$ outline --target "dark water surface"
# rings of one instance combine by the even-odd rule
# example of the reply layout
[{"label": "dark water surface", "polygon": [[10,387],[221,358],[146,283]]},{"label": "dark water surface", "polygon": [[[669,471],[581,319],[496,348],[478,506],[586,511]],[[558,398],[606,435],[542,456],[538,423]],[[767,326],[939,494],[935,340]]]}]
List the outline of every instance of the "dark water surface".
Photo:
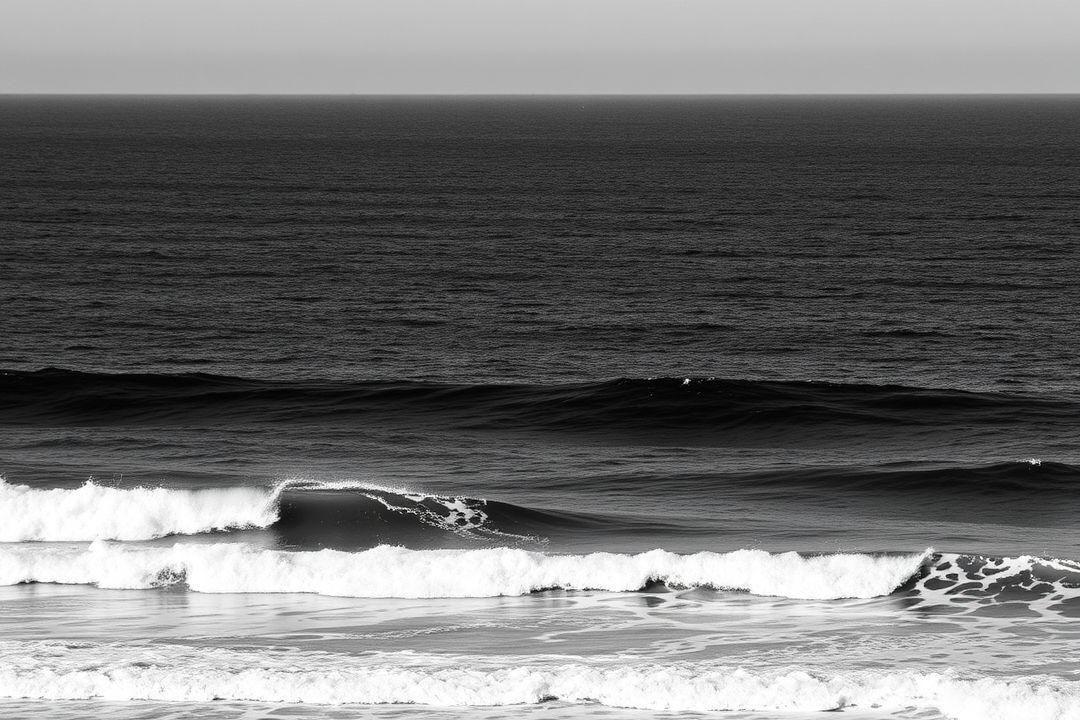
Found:
[{"label": "dark water surface", "polygon": [[749,379],[817,380],[974,389],[1076,391],[1077,232],[1080,227],[1080,101],[1074,98],[975,98],[651,99],[326,99],[10,98],[0,100],[0,136],[5,328],[0,364],[13,370],[58,366],[96,371],[197,372],[260,377],[548,383],[649,376],[716,376]]}]

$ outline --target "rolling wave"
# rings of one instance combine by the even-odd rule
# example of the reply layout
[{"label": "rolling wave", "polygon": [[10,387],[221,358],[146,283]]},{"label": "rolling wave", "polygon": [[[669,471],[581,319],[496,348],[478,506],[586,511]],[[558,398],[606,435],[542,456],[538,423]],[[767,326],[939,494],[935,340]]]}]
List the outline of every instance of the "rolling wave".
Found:
[{"label": "rolling wave", "polygon": [[242,486],[225,488],[193,489],[155,487],[115,488],[88,481],[78,488],[39,488],[9,483],[0,478],[0,542],[72,542],[102,540],[140,541],[172,536],[263,529],[272,530],[285,545],[301,547],[369,547],[382,541],[396,543],[444,533],[476,539],[543,541],[542,533],[568,528],[606,529],[662,526],[661,522],[522,507],[508,503],[467,497],[425,493],[361,482],[327,482],[296,479],[283,481],[272,487]]},{"label": "rolling wave", "polygon": [[169,426],[187,423],[331,423],[338,427],[367,422],[423,424],[481,429],[526,428],[553,430],[704,430],[715,432],[805,430],[823,426],[996,426],[1037,421],[1075,423],[1080,403],[1029,396],[878,385],[860,385],[813,382],[675,378],[623,379],[594,383],[559,385],[460,385],[402,381],[351,382],[303,380],[257,380],[201,374],[164,375],[106,374],[50,369],[33,372],[0,371],[0,424],[63,426],[126,424]]},{"label": "rolling wave", "polygon": [[149,540],[170,536],[264,529],[274,534],[283,546],[300,549],[355,549],[382,544],[436,543],[448,535],[483,541],[541,543],[565,533],[646,532],[656,534],[697,532],[696,520],[679,511],[681,499],[715,491],[765,493],[781,499],[809,495],[830,497],[859,492],[886,499],[893,495],[938,502],[952,497],[973,510],[993,502],[1012,508],[1015,498],[1057,498],[1057,508],[1066,509],[1075,506],[1075,489],[1080,486],[1080,469],[1070,464],[1032,460],[974,466],[934,465],[911,463],[877,466],[780,469],[765,472],[648,476],[604,475],[567,479],[565,483],[600,494],[644,483],[667,504],[649,517],[620,513],[529,507],[501,501],[396,488],[366,482],[289,479],[270,486],[242,486],[202,489],[151,487],[117,488],[88,481],[78,488],[40,488],[0,481],[0,542],[50,541]]},{"label": "rolling wave", "polygon": [[76,489],[41,489],[7,483],[0,477],[0,542],[119,540],[144,540],[176,534],[194,534],[250,527],[267,527],[278,520],[277,491],[254,487],[239,487],[186,490],[141,487],[124,489],[102,486],[89,481]]},{"label": "rolling wave", "polygon": [[994,615],[1020,607],[1025,611],[1080,616],[1080,562],[1031,556],[999,558],[951,553],[851,553],[812,555],[745,550],[678,554],[659,549],[637,554],[596,552],[584,555],[542,553],[510,547],[422,550],[385,545],[357,552],[335,550],[299,551],[268,549],[244,543],[178,543],[171,546],[142,546],[96,541],[88,545],[0,545],[0,585],[31,583],[81,584],[113,589],[139,589],[179,586],[201,593],[307,593],[330,596],[386,598],[445,598],[519,596],[547,590],[630,592],[659,588],[697,588],[803,600],[900,596],[907,606],[929,611]]},{"label": "rolling wave", "polygon": [[384,543],[409,545],[435,543],[449,535],[476,541],[534,545],[547,543],[550,536],[568,531],[601,532],[645,530],[652,532],[675,532],[684,526],[677,518],[653,518],[528,507],[501,501],[414,491],[406,488],[391,488],[369,483],[292,480],[282,484],[278,500],[279,518],[270,528],[283,546],[300,549],[360,549]]},{"label": "rolling wave", "polygon": [[13,545],[0,547],[0,586],[33,582],[95,585],[102,588],[141,589],[183,584],[192,591],[210,593],[304,593],[352,597],[435,598],[515,596],[551,589],[628,592],[661,583],[671,587],[745,591],[752,594],[803,599],[867,598],[887,595],[919,573],[931,551],[917,554],[846,554],[805,556],[792,552],[773,554],[759,550],[681,555],[661,550],[637,554],[595,553],[584,555],[554,555],[506,547],[465,550],[414,550],[386,545],[359,552],[331,550],[300,552],[261,549],[244,543],[176,544],[171,547],[134,546],[96,541],[87,547],[64,545]]}]

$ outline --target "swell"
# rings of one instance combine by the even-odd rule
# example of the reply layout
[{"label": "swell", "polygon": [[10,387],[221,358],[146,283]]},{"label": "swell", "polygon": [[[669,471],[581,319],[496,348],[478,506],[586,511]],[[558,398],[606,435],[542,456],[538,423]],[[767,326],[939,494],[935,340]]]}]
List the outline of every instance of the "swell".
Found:
[{"label": "swell", "polygon": [[864,467],[836,467],[791,469],[725,475],[725,479],[733,484],[749,485],[759,489],[773,488],[777,490],[808,489],[838,493],[856,491],[888,495],[927,496],[938,498],[966,498],[974,502],[981,498],[1027,496],[1035,494],[1072,495],[1080,484],[1080,467],[1066,463],[1043,461],[1036,457],[1025,460],[971,466],[913,462]]},{"label": "swell", "polygon": [[562,385],[442,384],[407,381],[350,382],[302,380],[257,380],[201,374],[164,375],[107,374],[48,369],[34,372],[0,371],[0,423],[7,425],[89,426],[132,423],[166,426],[190,423],[285,423],[332,424],[337,427],[376,422],[486,429],[512,428],[585,431],[638,430],[706,430],[710,432],[809,430],[822,427],[937,426],[989,427],[1044,422],[1075,424],[1080,403],[1030,396],[879,385],[725,379],[651,378]]},{"label": "swell", "polygon": [[718,493],[753,497],[756,501],[786,503],[794,498],[833,501],[849,498],[871,499],[893,507],[908,501],[935,502],[969,515],[969,520],[996,504],[1020,501],[1026,507],[1045,507],[1050,499],[1062,507],[1077,506],[1076,488],[1080,487],[1080,467],[1072,464],[1030,458],[1025,460],[970,465],[934,462],[901,462],[872,465],[785,467],[749,471],[617,472],[597,473],[584,477],[553,478],[546,483],[549,489],[592,493],[599,497],[608,494],[630,494],[656,499],[657,514],[673,519],[685,518],[685,510],[699,505]]}]

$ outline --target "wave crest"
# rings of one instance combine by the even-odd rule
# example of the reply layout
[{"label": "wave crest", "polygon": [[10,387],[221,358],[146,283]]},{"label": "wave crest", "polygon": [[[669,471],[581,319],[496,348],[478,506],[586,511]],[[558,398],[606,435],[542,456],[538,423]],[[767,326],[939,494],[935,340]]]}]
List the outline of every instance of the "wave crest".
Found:
[{"label": "wave crest", "polygon": [[233,529],[268,527],[278,520],[277,489],[238,487],[204,489],[134,488],[122,489],[103,486],[90,481],[75,489],[54,488],[42,489],[8,483],[0,477],[0,542],[120,540],[144,540],[175,534],[194,534]]},{"label": "wave crest", "polygon": [[359,549],[385,543],[437,542],[448,534],[479,541],[544,544],[551,529],[582,526],[606,528],[619,521],[610,518],[564,511],[549,511],[458,495],[430,493],[363,482],[290,479],[271,487],[239,486],[211,489],[146,488],[113,488],[88,481],[78,488],[39,488],[8,483],[0,477],[0,542],[48,541],[71,542],[102,540],[143,541],[169,536],[237,530],[270,529],[285,546],[308,549],[322,548]]},{"label": "wave crest", "polygon": [[866,598],[887,595],[917,574],[930,553],[891,555],[850,554],[803,556],[793,552],[773,554],[758,550],[680,555],[661,550],[637,554],[594,553],[586,555],[556,555],[506,548],[463,550],[415,550],[385,545],[357,553],[328,550],[304,552],[259,549],[246,544],[177,544],[172,547],[137,548],[98,541],[83,549],[63,546],[0,548],[0,585],[36,582],[95,585],[105,588],[146,588],[183,582],[193,591],[213,593],[312,593],[331,596],[420,598],[483,597],[526,594],[545,589],[635,591],[657,582],[676,587],[701,587],[803,599]]}]

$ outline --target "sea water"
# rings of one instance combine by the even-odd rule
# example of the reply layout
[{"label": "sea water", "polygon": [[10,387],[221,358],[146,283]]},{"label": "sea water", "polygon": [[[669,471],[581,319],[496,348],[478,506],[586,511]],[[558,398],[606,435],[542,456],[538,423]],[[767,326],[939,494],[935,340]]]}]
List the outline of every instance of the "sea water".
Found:
[{"label": "sea water", "polygon": [[835,709],[855,718],[1080,718],[1080,496],[1077,283],[1080,103],[1071,98],[9,98],[0,100],[0,270],[0,697],[4,717],[479,718],[811,717]]}]

